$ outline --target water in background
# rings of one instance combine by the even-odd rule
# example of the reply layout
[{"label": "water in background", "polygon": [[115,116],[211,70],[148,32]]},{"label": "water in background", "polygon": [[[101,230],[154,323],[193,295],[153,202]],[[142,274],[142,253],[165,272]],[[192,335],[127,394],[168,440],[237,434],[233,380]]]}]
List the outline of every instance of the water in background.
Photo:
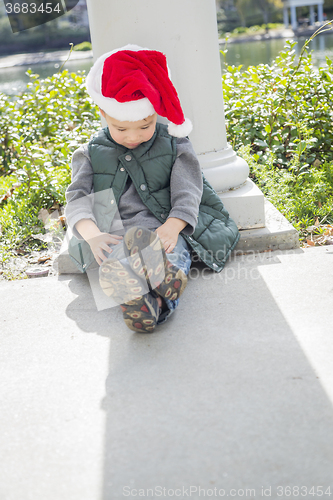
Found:
[{"label": "water in background", "polygon": [[[235,43],[229,43],[227,47],[228,51],[226,56],[227,64],[237,66],[242,64],[245,70],[248,66],[262,64],[271,64],[272,62],[285,45],[286,39],[271,39],[273,40]],[[313,62],[316,67],[326,64],[326,56],[333,60],[333,34],[319,35],[310,43],[309,50],[313,51]],[[299,54],[307,38],[301,37],[297,39],[297,44],[295,47],[296,54]],[[223,57],[221,54],[221,63],[223,66]],[[224,49],[223,44],[219,48]]]},{"label": "water in background", "polygon": [[[274,40],[234,43],[228,45],[227,64],[232,65],[238,65],[242,64],[244,69],[251,65],[257,65],[261,63],[270,64],[285,44],[285,39],[272,39]],[[5,68],[1,69],[0,76],[0,91],[10,95],[15,95],[24,90],[29,77],[25,74],[28,68],[27,66],[18,66],[20,67]],[[310,49],[313,50],[313,62],[318,67],[326,62],[326,56],[333,60],[333,34],[328,34],[317,37],[310,43]],[[58,71],[62,63],[45,63],[30,66],[33,72],[39,74],[43,78],[51,75]],[[64,67],[70,71],[84,70],[88,72],[93,63],[92,59],[86,59],[84,60],[75,60],[66,62]],[[299,38],[295,50],[299,53],[305,41],[305,38]],[[224,64],[222,54],[221,57],[221,65],[223,70]],[[221,45],[221,49],[225,48]]]},{"label": "water in background", "polygon": [[[17,67],[1,68],[0,75],[0,92],[10,95],[16,95],[20,92],[25,90],[26,86],[30,79],[26,72],[29,66],[15,66]],[[30,66],[30,68],[33,72],[38,74],[42,79],[52,75],[58,71],[63,63],[63,62],[56,63],[52,62],[53,63],[35,64]],[[75,72],[79,70],[85,70],[87,74],[93,63],[93,59],[86,59],[84,60],[79,60],[67,61],[63,69],[68,69],[69,72]]]}]

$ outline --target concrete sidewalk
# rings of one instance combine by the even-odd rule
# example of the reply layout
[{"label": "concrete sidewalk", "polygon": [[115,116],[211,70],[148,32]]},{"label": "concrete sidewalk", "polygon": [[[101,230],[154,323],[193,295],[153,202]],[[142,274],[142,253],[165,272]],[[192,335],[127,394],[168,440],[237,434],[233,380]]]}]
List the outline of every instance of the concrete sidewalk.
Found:
[{"label": "concrete sidewalk", "polygon": [[[126,329],[119,307],[97,312],[86,276],[73,275],[3,283],[0,287],[1,331],[0,500],[111,500],[121,498],[256,498],[299,498],[312,499],[333,495],[333,247],[234,256],[220,275],[196,266],[176,314],[153,335],[139,335]],[[288,487],[295,487],[290,496]]]}]

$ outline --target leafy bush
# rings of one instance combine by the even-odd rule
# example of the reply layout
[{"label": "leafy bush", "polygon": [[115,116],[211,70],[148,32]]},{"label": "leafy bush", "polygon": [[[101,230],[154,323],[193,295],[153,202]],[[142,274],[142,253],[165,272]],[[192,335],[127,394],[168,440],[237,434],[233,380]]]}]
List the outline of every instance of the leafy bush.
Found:
[{"label": "leafy bush", "polygon": [[[279,23],[268,23],[270,24],[254,25],[249,27],[239,26],[235,28],[229,33],[228,34],[229,37],[234,38],[242,37],[247,35],[260,34],[265,34],[267,29],[284,29],[284,25]],[[223,35],[225,38],[225,33]]]},{"label": "leafy bush", "polygon": [[241,26],[236,28],[231,32],[234,34],[241,34],[246,33],[248,29],[245,27]]},{"label": "leafy bush", "polygon": [[[312,64],[307,42],[297,63],[292,41],[287,43],[286,48],[279,55],[271,66],[261,64],[241,72],[241,67],[229,66],[223,77],[227,138],[237,152],[250,164],[251,176],[271,201],[304,235],[307,227],[317,222],[333,223],[333,127],[332,122],[333,64],[328,58],[326,66],[316,70]],[[66,188],[70,180],[70,161],[72,153],[79,145],[87,141],[100,126],[98,110],[86,92],[83,73],[70,73],[66,70],[43,80],[29,71],[30,81],[25,92],[13,99],[0,93],[0,261],[7,259],[18,249],[35,249],[42,244],[34,235],[43,232],[43,224],[38,215],[41,210],[64,205]]]},{"label": "leafy bush", "polygon": [[86,42],[83,42],[74,46],[73,49],[75,51],[87,51],[92,50],[92,44],[90,42],[84,41]]},{"label": "leafy bush", "polygon": [[305,44],[297,63],[294,49],[295,43],[289,41],[271,66],[262,64],[248,67],[246,71],[241,72],[241,66],[228,66],[223,78],[223,86],[228,140],[238,152],[246,158],[251,167],[251,175],[274,205],[299,229],[302,230],[317,221],[333,222],[333,125],[332,121],[333,115],[332,99],[333,93],[333,62],[326,57],[327,65],[318,69],[313,68],[311,53],[308,53],[308,46],[314,35]]},{"label": "leafy bush", "polygon": [[241,73],[241,66],[228,66],[228,70],[223,77],[223,88],[226,105],[225,113],[228,120],[228,132],[232,138],[233,145],[237,148],[242,145],[251,144],[252,149],[263,162],[266,160],[265,152],[268,148],[277,155],[276,165],[287,166],[296,151],[301,152],[301,162],[312,163],[317,157],[320,161],[333,159],[331,147],[333,136],[332,118],[333,72],[333,62],[327,58],[327,66],[316,69],[312,66],[311,54],[306,53],[295,69],[295,42],[287,42],[286,49],[281,52],[271,66],[262,64],[250,67]]},{"label": "leafy bush", "polygon": [[262,27],[259,25],[256,25],[249,27],[248,30],[249,33],[255,33],[262,30]]},{"label": "leafy bush", "polygon": [[265,195],[273,204],[294,226],[300,233],[301,241],[307,238],[309,232],[306,228],[316,225],[333,224],[333,162],[317,163],[303,171],[301,167],[299,174],[292,164],[289,169],[275,167],[275,155],[270,151],[266,153],[267,157],[264,165],[257,162],[254,155],[250,151],[250,146],[242,146],[237,153],[245,159],[249,165],[252,179],[256,182]]},{"label": "leafy bush", "polygon": [[[41,230],[43,226],[38,217],[40,209],[64,204],[66,187],[70,181],[70,164],[72,152],[89,139],[100,126],[100,118],[96,107],[86,92],[84,82],[84,74],[69,73],[65,70],[41,81],[38,76],[29,71],[30,81],[25,92],[13,100],[4,94],[0,94],[0,258],[7,258],[9,249],[14,249],[24,239]],[[36,247],[36,242],[31,243]]]}]

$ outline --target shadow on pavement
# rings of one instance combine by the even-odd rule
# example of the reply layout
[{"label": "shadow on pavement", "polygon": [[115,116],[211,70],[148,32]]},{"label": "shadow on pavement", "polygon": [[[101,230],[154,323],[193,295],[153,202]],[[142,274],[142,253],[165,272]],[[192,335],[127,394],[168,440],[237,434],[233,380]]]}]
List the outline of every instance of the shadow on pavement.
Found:
[{"label": "shadow on pavement", "polygon": [[117,308],[97,312],[85,276],[75,276],[68,286],[78,297],[68,306],[67,314],[84,331],[110,337],[109,373],[105,385],[105,397],[101,404],[106,413],[103,500],[138,496],[152,498],[192,498],[228,496],[254,498],[284,498],[288,496],[287,486],[299,488],[298,495],[304,498],[316,498],[309,489],[321,486],[324,492],[332,484],[333,436],[333,412],[332,405],[300,345],[259,272],[259,265],[281,266],[279,258],[264,257],[259,260],[239,257],[228,263],[224,271],[218,275],[197,264],[177,312],[152,335],[134,334],[123,324],[121,310]]}]

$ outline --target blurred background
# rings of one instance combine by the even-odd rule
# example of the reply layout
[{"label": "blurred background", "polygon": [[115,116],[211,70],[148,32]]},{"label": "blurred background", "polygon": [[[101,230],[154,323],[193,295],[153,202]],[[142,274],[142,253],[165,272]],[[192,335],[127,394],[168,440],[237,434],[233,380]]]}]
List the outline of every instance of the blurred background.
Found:
[{"label": "blurred background", "polygon": [[[74,49],[64,67],[70,71],[89,70],[92,64],[92,57],[86,0],[80,0],[74,8],[63,16],[37,27],[17,33],[13,33],[5,9],[5,2],[0,2],[0,91],[12,96],[23,90],[30,77],[25,74],[29,67],[42,78],[49,76],[60,70],[69,53],[71,43]],[[297,40],[296,52],[300,51],[305,40],[319,27],[318,16],[315,8],[314,21],[311,25],[310,6],[297,7],[297,30],[283,24],[283,0],[216,0],[217,25],[220,39],[221,59],[222,72],[225,65],[242,65],[242,71],[251,65],[270,64],[284,46],[287,39]],[[325,63],[326,57],[333,58],[333,30],[313,39],[310,49],[313,50],[313,63],[318,66]],[[333,19],[333,0],[324,0],[324,21]]]}]

